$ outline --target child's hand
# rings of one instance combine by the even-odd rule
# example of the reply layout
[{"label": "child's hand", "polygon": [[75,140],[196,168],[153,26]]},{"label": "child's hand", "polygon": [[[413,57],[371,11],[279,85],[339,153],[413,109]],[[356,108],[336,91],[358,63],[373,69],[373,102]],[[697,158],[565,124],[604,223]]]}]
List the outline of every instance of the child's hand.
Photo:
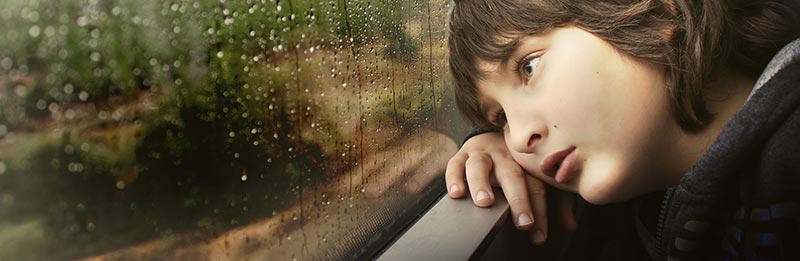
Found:
[{"label": "child's hand", "polygon": [[[522,168],[513,159],[506,145],[502,134],[490,132],[472,137],[466,141],[458,153],[452,157],[448,163],[446,173],[446,182],[449,196],[456,199],[465,196],[467,186],[464,182],[465,176],[474,204],[481,207],[488,207],[493,204],[494,198],[491,187],[499,185],[502,189],[507,199],[515,225],[520,230],[530,232],[530,241],[535,244],[543,244],[547,237],[546,190],[545,183],[523,172]],[[574,229],[574,215],[568,215],[563,223],[570,229]],[[562,213],[570,213],[574,206],[574,196],[572,196],[572,204],[560,204],[567,206]],[[569,197],[564,197],[568,200],[561,200],[558,202],[569,202]]]}]

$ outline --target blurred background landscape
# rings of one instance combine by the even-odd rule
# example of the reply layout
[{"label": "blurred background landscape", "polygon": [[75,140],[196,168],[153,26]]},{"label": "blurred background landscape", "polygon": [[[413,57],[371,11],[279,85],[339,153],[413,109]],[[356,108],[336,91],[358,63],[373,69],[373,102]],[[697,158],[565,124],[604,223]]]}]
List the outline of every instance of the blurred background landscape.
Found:
[{"label": "blurred background landscape", "polygon": [[[365,220],[337,216],[380,212],[375,207],[418,212],[428,204],[418,200],[423,193],[441,193],[445,188],[433,184],[466,128],[455,110],[446,62],[446,20],[451,6],[447,1],[353,0],[311,1],[241,0],[159,1],[109,0],[0,0],[0,255],[0,259],[77,259],[113,253],[117,259],[131,249],[139,251],[139,258],[179,257],[179,250],[206,248],[222,236],[267,222],[274,232],[259,234],[260,249],[232,250],[246,253],[240,256],[279,256],[305,259],[327,254],[314,252],[308,247],[330,239],[316,236],[280,250],[267,246],[286,245],[296,227],[313,227],[313,221],[330,217],[336,227],[319,235],[342,236]],[[404,200],[376,201],[393,195]]]}]

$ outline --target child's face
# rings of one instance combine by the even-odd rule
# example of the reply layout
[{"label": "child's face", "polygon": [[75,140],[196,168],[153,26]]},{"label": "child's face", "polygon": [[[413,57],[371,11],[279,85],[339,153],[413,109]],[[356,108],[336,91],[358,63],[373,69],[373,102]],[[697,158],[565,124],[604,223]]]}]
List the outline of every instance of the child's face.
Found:
[{"label": "child's face", "polygon": [[[625,200],[653,189],[659,176],[670,168],[671,153],[675,138],[682,133],[670,114],[662,66],[655,66],[619,52],[602,39],[578,28],[568,27],[551,31],[546,34],[524,38],[505,66],[498,63],[480,63],[480,67],[489,73],[478,83],[482,104],[488,119],[499,126],[504,124],[502,117],[496,120],[497,113],[505,113],[504,137],[514,159],[529,173],[559,188],[576,192],[590,202],[599,204]],[[539,56],[517,68],[517,61]],[[550,155],[554,163],[549,169],[544,161]]]}]

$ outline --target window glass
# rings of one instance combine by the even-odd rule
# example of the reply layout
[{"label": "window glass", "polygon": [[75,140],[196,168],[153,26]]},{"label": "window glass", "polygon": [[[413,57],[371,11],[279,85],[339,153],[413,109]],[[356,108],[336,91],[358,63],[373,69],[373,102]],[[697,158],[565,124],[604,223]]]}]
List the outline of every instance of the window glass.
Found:
[{"label": "window glass", "polygon": [[451,4],[445,1],[281,0],[8,0],[0,2],[0,237],[0,260],[105,258],[120,259],[270,259],[366,258],[374,254],[444,191],[441,174],[466,128],[455,110],[446,62],[446,20]]}]

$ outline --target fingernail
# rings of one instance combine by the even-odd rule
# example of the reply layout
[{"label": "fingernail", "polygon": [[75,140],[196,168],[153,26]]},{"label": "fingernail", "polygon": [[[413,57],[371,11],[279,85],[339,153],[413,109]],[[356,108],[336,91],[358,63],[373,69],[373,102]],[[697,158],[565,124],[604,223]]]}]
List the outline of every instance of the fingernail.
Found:
[{"label": "fingernail", "polygon": [[533,240],[535,244],[540,244],[545,242],[546,238],[545,234],[542,231],[537,229],[534,234],[533,236]]},{"label": "fingernail", "polygon": [[525,213],[523,213],[519,215],[517,223],[518,226],[522,226],[527,225],[532,223],[533,221],[529,215]]},{"label": "fingernail", "polygon": [[480,191],[477,195],[477,200],[479,201],[483,201],[481,200],[487,199],[489,198],[489,194],[488,193],[484,191]]},{"label": "fingernail", "polygon": [[455,184],[450,187],[450,192],[451,194],[459,191],[459,189],[458,185]]}]

